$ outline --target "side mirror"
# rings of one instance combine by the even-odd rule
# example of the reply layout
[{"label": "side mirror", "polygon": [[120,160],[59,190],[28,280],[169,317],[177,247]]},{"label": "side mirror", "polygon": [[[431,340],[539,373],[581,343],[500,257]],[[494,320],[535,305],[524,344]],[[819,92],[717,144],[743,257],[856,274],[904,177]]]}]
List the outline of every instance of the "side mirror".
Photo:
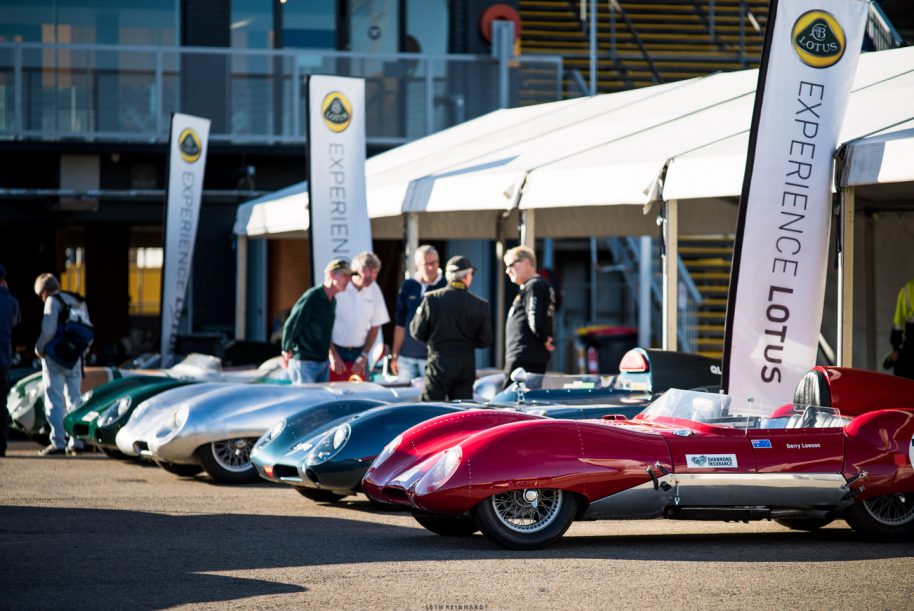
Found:
[{"label": "side mirror", "polygon": [[518,367],[512,371],[509,377],[513,382],[522,383],[526,381],[528,374],[523,367]]}]

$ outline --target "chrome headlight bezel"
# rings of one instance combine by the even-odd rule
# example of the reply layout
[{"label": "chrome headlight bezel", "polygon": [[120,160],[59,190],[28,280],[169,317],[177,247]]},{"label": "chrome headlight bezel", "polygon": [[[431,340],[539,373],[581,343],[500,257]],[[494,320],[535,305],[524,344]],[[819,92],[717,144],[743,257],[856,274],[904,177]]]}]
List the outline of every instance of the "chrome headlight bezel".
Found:
[{"label": "chrome headlight bezel", "polygon": [[415,492],[420,495],[428,494],[439,489],[450,480],[456,472],[462,461],[462,450],[459,445],[447,449],[437,455],[431,467],[418,480],[415,487]]},{"label": "chrome headlight bezel", "polygon": [[273,424],[268,431],[259,438],[255,444],[255,447],[261,447],[275,440],[284,430],[286,426],[286,420],[284,419]]},{"label": "chrome headlight bezel", "polygon": [[304,459],[303,464],[311,466],[318,465],[326,462],[336,456],[347,444],[351,436],[352,429],[348,423],[344,423],[323,434],[309,451]]}]

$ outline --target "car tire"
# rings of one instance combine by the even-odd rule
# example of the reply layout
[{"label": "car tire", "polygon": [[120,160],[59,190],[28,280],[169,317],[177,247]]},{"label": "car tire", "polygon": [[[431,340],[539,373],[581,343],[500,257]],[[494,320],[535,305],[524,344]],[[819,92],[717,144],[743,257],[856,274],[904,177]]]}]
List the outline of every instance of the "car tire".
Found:
[{"label": "car tire", "polygon": [[843,517],[853,529],[865,537],[882,540],[894,540],[914,536],[914,495],[902,493],[892,493],[856,502],[845,511]]},{"label": "car tire", "polygon": [[418,523],[428,530],[438,535],[452,537],[459,537],[470,536],[479,531],[479,527],[473,519],[465,517],[434,515],[417,512],[413,512],[413,516]]},{"label": "car tire", "polygon": [[774,519],[775,522],[791,530],[806,531],[815,531],[831,523],[834,520],[828,519],[804,518],[783,518],[779,519]]},{"label": "car tire", "polygon": [[192,477],[203,471],[203,469],[200,465],[190,464],[183,464],[164,462],[156,462],[157,465],[169,473],[182,477]]},{"label": "car tire", "polygon": [[573,494],[557,489],[523,489],[496,494],[479,503],[473,510],[473,515],[480,529],[486,537],[505,548],[517,550],[531,550],[543,548],[557,541],[567,530],[577,514],[577,499]]},{"label": "car tire", "polygon": [[242,484],[260,481],[260,477],[250,458],[250,453],[258,438],[237,438],[210,443],[200,447],[196,452],[204,470],[216,481],[226,484]]},{"label": "car tire", "polygon": [[327,490],[309,488],[299,487],[295,486],[294,489],[305,498],[317,502],[330,503],[337,502],[346,497],[348,495],[343,495]]}]

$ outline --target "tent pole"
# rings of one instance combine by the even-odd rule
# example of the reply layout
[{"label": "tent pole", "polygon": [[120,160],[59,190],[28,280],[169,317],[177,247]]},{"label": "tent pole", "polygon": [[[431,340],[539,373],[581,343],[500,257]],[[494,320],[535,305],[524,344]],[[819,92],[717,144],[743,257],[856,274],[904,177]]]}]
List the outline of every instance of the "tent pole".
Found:
[{"label": "tent pole", "polygon": [[536,231],[536,213],[534,209],[520,211],[521,219],[521,234],[520,238],[521,244],[535,251]]},{"label": "tent pole", "polygon": [[643,235],[640,239],[639,282],[639,312],[638,343],[641,348],[648,348],[651,344],[651,282],[652,258],[651,238]]},{"label": "tent pole", "polygon": [[840,190],[839,203],[839,211],[841,239],[840,240],[841,248],[838,254],[838,315],[837,344],[838,351],[837,360],[838,365],[844,367],[852,367],[853,322],[854,256],[854,230],[855,192],[853,187],[845,187]]},{"label": "tent pole", "polygon": [[412,265],[415,253],[419,245],[419,220],[418,213],[412,212],[405,215],[404,226],[404,242],[405,246],[404,259],[404,277],[409,278],[412,274]]},{"label": "tent pole", "polygon": [[496,218],[496,238],[495,247],[496,251],[495,296],[495,340],[494,351],[496,368],[503,368],[504,364],[505,308],[505,292],[504,279],[502,275],[505,247],[504,228],[505,220],[500,213]]},{"label": "tent pole", "polygon": [[236,239],[236,303],[235,326],[235,339],[246,339],[246,333],[247,299],[246,300],[248,276],[247,262],[248,240],[246,235],[239,235]]},{"label": "tent pole", "polygon": [[677,351],[678,277],[678,203],[676,199],[663,202],[663,236],[665,245],[663,261],[663,314],[662,349],[669,351]]}]

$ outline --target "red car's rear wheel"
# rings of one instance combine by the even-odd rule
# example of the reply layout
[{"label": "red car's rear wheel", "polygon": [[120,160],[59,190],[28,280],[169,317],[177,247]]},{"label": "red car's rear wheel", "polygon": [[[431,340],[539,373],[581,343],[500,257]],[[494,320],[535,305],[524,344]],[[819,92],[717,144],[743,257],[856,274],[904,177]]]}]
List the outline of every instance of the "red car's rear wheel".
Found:
[{"label": "red car's rear wheel", "polygon": [[844,517],[854,530],[868,536],[879,538],[894,538],[914,535],[914,494],[898,493],[893,493],[869,499],[853,504],[845,513]]},{"label": "red car's rear wheel", "polygon": [[571,524],[577,511],[577,502],[575,496],[558,489],[523,489],[496,494],[480,503],[473,510],[474,517],[483,533],[491,540],[509,549],[538,549],[549,545],[559,539]]}]

